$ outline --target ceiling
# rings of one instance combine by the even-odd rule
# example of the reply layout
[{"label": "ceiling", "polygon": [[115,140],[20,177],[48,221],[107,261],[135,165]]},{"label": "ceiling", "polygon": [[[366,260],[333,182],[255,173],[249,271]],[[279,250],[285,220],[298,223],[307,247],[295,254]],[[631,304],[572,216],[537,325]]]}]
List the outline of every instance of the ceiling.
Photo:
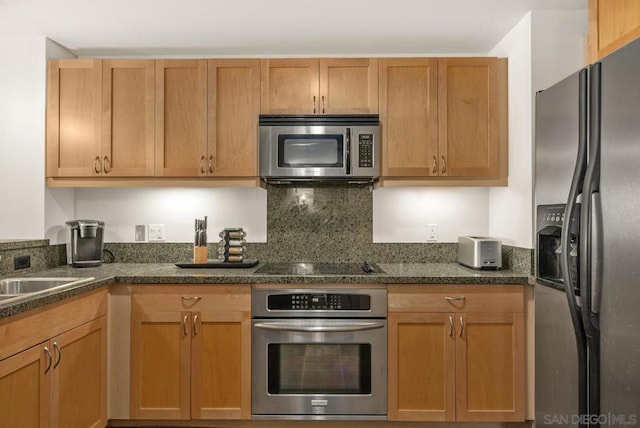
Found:
[{"label": "ceiling", "polygon": [[46,36],[64,46],[79,56],[134,56],[138,55],[213,56],[343,55],[418,54],[487,54],[529,10],[586,10],[588,0],[260,0],[0,0],[0,36]]}]

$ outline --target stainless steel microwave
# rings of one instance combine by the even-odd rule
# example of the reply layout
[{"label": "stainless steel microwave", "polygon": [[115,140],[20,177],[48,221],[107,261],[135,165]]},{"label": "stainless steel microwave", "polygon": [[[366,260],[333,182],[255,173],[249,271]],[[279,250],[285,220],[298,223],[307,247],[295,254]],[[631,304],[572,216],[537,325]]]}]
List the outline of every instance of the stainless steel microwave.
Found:
[{"label": "stainless steel microwave", "polygon": [[260,177],[269,182],[343,180],[357,182],[374,182],[380,175],[379,115],[259,115],[259,147]]}]

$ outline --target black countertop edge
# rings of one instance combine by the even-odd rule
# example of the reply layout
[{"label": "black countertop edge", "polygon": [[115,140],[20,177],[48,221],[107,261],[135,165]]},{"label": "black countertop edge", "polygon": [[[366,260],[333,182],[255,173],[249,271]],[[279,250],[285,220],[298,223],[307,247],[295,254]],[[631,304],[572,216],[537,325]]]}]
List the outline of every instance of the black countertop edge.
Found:
[{"label": "black countertop edge", "polygon": [[77,269],[65,266],[26,275],[33,277],[95,277],[93,281],[73,287],[29,297],[16,302],[4,304],[0,300],[0,319],[9,317],[103,287],[118,283],[129,284],[173,284],[177,285],[218,284],[319,284],[412,284],[439,285],[443,284],[524,285],[535,283],[529,275],[508,271],[479,271],[463,267],[454,263],[446,264],[379,264],[388,273],[367,275],[261,275],[253,274],[256,268],[242,269],[180,269],[171,264],[120,264],[106,265],[96,268]]}]

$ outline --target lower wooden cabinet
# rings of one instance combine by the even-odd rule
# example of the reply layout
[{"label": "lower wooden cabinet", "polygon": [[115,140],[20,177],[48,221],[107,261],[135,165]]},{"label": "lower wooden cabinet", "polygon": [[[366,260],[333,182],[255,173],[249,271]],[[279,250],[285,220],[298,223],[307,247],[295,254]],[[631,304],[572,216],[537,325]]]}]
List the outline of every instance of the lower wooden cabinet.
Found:
[{"label": "lower wooden cabinet", "polygon": [[443,287],[431,286],[389,286],[388,342],[389,406],[389,420],[422,421],[503,422],[524,420],[524,294],[521,286],[448,286]]},{"label": "lower wooden cabinet", "polygon": [[132,296],[131,341],[131,419],[249,419],[251,411],[250,381],[250,320],[250,285],[184,286],[158,286],[135,286]]},{"label": "lower wooden cabinet", "polygon": [[0,362],[0,425],[8,427],[33,428],[97,428],[106,426],[106,325],[105,316],[96,319],[19,353]]}]

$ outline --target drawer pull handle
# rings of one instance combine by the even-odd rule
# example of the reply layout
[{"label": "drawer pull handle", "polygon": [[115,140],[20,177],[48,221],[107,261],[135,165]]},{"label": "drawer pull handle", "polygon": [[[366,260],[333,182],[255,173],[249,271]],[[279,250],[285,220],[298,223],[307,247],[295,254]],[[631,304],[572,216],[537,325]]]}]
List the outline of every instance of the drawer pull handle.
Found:
[{"label": "drawer pull handle", "polygon": [[186,301],[197,301],[201,300],[201,297],[199,296],[182,296],[181,298]]},{"label": "drawer pull handle", "polygon": [[463,316],[460,316],[459,318],[461,326],[460,332],[459,335],[461,337],[463,336],[464,326]]},{"label": "drawer pull handle", "polygon": [[187,326],[187,321],[188,317],[186,314],[183,319],[183,330],[184,336],[186,336],[188,335]]},{"label": "drawer pull handle", "polygon": [[61,350],[58,344],[54,341],[53,345],[55,353],[56,351],[58,355],[58,357],[53,367],[53,369],[56,369],[59,365],[61,361],[61,354],[62,356]]},{"label": "drawer pull handle", "polygon": [[466,298],[465,296],[459,297],[453,297],[447,296],[446,295],[445,300],[450,301],[456,301],[465,300]]},{"label": "drawer pull handle", "polygon": [[48,363],[46,368],[44,372],[44,374],[47,374],[51,368],[52,367],[53,359],[52,355],[48,348],[49,347],[44,346],[44,351],[46,355],[48,358]]},{"label": "drawer pull handle", "polygon": [[453,336],[453,332],[454,324],[453,317],[451,316],[449,316],[449,336]]}]

